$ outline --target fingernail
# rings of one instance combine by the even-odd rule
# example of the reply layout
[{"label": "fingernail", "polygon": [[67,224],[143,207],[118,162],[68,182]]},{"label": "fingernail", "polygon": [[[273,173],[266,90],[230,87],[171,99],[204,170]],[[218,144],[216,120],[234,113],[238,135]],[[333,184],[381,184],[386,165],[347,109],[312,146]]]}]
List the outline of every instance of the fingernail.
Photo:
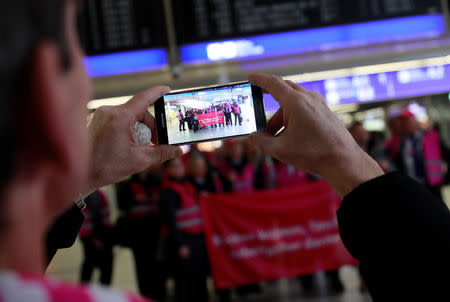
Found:
[{"label": "fingernail", "polygon": [[170,93],[171,89],[170,87],[166,86],[164,87],[166,88],[161,91],[161,96],[163,96],[169,93]]}]

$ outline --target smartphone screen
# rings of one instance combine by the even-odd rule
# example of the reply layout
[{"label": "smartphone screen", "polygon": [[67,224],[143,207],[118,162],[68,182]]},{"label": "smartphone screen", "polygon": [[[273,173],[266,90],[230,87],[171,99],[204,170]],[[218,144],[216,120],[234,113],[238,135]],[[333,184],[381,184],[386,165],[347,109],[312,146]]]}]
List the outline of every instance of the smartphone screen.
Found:
[{"label": "smartphone screen", "polygon": [[261,89],[247,82],[220,86],[210,87],[198,90],[182,91],[166,95],[155,103],[155,113],[157,120],[158,138],[159,144],[182,145],[198,142],[222,139],[248,135],[256,131],[265,130],[266,120]]}]

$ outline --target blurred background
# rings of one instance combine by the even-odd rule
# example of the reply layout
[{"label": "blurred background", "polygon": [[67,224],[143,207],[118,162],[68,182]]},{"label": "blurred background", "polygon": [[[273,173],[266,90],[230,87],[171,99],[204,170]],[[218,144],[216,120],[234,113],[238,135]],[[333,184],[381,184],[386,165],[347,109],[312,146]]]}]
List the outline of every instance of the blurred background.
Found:
[{"label": "blurred background", "polygon": [[[450,138],[450,63],[449,1],[444,0],[206,0],[85,0],[79,19],[79,30],[86,53],[85,64],[94,82],[95,98],[87,105],[92,112],[100,106],[122,104],[139,91],[155,85],[169,85],[173,90],[246,80],[249,73],[260,72],[281,76],[322,94],[332,109],[340,118],[363,149],[376,159],[385,171],[399,170],[427,184],[433,192],[450,202],[447,175],[431,185],[427,178],[427,167],[412,169],[408,166],[409,154],[418,154],[427,147],[424,139],[413,139],[431,131],[439,136],[440,159],[446,172],[449,153],[447,148]],[[180,175],[189,177],[199,193],[242,193],[236,183],[247,166],[252,166],[245,193],[261,190],[277,190],[287,186],[309,185],[321,180],[284,165],[253,150],[244,139],[227,142],[216,142],[184,147],[185,155],[181,162],[133,176],[118,185],[106,187],[92,199],[91,219],[73,248],[58,252],[47,273],[73,282],[80,280],[106,284],[161,300],[174,301],[176,268],[167,263],[170,245],[163,242],[170,232],[160,230],[165,218],[161,211],[161,183],[181,164],[184,168]],[[208,291],[211,301],[370,301],[356,266],[344,266],[337,270],[277,280],[262,280],[257,284],[242,286],[223,292],[214,290],[214,282],[209,278]],[[278,110],[277,102],[266,94],[265,105],[268,118]],[[213,185],[205,187],[206,178]]]}]

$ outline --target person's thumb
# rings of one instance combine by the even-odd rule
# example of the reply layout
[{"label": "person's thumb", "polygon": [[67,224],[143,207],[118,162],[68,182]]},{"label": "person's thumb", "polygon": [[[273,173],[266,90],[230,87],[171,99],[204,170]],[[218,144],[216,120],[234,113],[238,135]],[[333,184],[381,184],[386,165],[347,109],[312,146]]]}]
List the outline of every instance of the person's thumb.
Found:
[{"label": "person's thumb", "polygon": [[250,137],[250,141],[254,146],[260,150],[265,154],[268,154],[274,156],[276,152],[278,144],[278,138],[275,137],[265,132],[253,132]]}]

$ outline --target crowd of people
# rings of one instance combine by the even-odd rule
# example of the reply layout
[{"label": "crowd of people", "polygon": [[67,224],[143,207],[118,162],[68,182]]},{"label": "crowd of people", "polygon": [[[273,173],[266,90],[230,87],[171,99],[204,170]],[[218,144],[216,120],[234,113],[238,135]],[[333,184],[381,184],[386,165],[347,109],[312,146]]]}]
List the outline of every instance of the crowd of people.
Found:
[{"label": "crowd of people", "polygon": [[[318,177],[310,175],[260,153],[245,138],[226,141],[223,147],[213,152],[201,152],[196,144],[182,158],[171,160],[158,169],[147,170],[116,185],[118,206],[122,213],[113,232],[116,244],[131,248],[134,256],[138,286],[142,295],[158,301],[164,300],[166,296],[165,286],[167,278],[173,278],[175,282],[175,291],[176,301],[207,301],[208,294],[206,279],[211,274],[204,235],[203,220],[200,209],[199,198],[200,194],[229,193],[249,193],[257,190],[283,188],[316,181]],[[243,296],[262,291],[257,283],[234,288],[235,294]],[[341,292],[343,288],[336,271],[327,274],[332,292]],[[232,290],[217,290],[216,294],[220,301],[232,301]],[[303,276],[300,280],[306,291],[313,292],[312,276]],[[81,281],[86,280],[83,266]],[[100,224],[101,216],[97,216]]]},{"label": "crowd of people", "polygon": [[[206,301],[208,295],[206,283],[210,270],[203,231],[203,221],[198,197],[202,194],[225,193],[248,193],[257,190],[283,188],[316,182],[319,177],[301,171],[272,157],[261,154],[246,139],[227,140],[222,147],[212,152],[201,152],[196,144],[181,158],[172,160],[159,168],[154,168],[132,176],[129,180],[117,184],[117,197],[119,208],[122,212],[114,232],[116,243],[131,248],[134,256],[138,283],[141,294],[156,301],[164,300],[166,296],[165,286],[167,278],[172,277],[176,283],[175,291],[176,301]],[[348,129],[359,146],[374,158],[385,172],[397,170],[423,183],[441,199],[440,189],[446,180],[444,163],[448,161],[448,151],[445,144],[440,138],[436,130],[424,130],[411,112],[405,109],[398,116],[392,117],[389,123],[392,136],[386,141],[381,133],[366,131],[361,123],[355,122]],[[85,226],[92,224],[91,219],[86,220],[80,234],[85,249],[86,259],[83,265],[81,281],[89,281],[94,260],[98,258],[98,265],[102,272],[101,282],[107,284],[110,280],[111,268],[104,267],[112,264],[111,243],[110,236],[105,236],[105,230],[111,227],[106,223],[102,224],[108,211],[95,211],[95,206],[93,213],[97,212],[96,236],[86,236]],[[330,293],[339,293],[343,291],[343,285],[336,270],[326,273]],[[298,277],[305,293],[314,295],[315,289],[312,275]],[[260,292],[260,285],[251,284],[233,289],[239,296]],[[231,290],[216,291],[220,301],[231,301]],[[88,197],[88,208],[92,205],[91,199],[97,200],[97,209],[101,204],[102,196],[97,191],[93,197]],[[418,140],[411,144],[407,143],[414,138]],[[431,148],[435,153],[426,152]],[[145,239],[141,235],[145,229]],[[407,170],[408,165],[415,168]],[[95,255],[96,246],[99,250]],[[363,282],[362,290],[366,289]]]},{"label": "crowd of people", "polygon": [[232,100],[216,105],[212,105],[208,107],[203,109],[191,108],[184,108],[184,115],[182,109],[178,109],[177,118],[179,122],[179,131],[186,131],[186,123],[189,131],[193,131],[195,133],[203,128],[205,128],[208,126],[201,126],[199,122],[199,115],[217,112],[223,112],[223,118],[216,118],[216,121],[210,125],[210,128],[213,128],[229,126],[233,126],[233,120],[232,115],[234,115],[234,126],[241,125],[243,124],[242,110],[238,102],[232,99]]}]

